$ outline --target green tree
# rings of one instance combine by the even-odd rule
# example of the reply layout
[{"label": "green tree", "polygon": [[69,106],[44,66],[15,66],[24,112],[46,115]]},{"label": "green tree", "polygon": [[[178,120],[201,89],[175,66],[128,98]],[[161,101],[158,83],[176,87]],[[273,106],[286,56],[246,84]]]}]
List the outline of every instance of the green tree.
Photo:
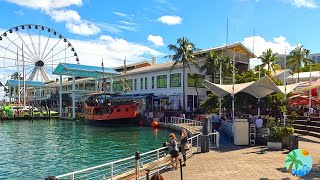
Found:
[{"label": "green tree", "polygon": [[212,50],[206,55],[206,59],[204,65],[200,67],[200,70],[201,72],[206,71],[205,75],[211,75],[211,82],[214,83],[215,83],[214,81],[216,73],[217,67],[217,63],[218,65],[220,58],[221,60],[221,56],[216,53],[216,52]]},{"label": "green tree", "polygon": [[18,80],[18,76],[21,76],[19,77],[21,81],[22,79],[23,81],[23,78],[21,74],[18,75],[18,72],[14,72],[11,76],[11,79],[14,80]]},{"label": "green tree", "polygon": [[218,107],[219,99],[219,98],[216,94],[212,93],[209,94],[207,99],[201,103],[200,107],[206,112],[208,112],[212,113],[216,111]]},{"label": "green tree", "polygon": [[320,71],[320,64],[307,64],[305,65],[304,66],[301,70],[301,72],[309,72],[311,68],[313,71]]},{"label": "green tree", "polygon": [[287,61],[287,66],[289,67],[293,66],[293,71],[298,73],[298,82],[300,82],[299,72],[300,73],[304,64],[305,65],[311,64],[314,62],[313,60],[308,58],[310,51],[306,49],[303,48],[303,46],[299,46],[290,52],[290,54],[286,57]]},{"label": "green tree", "polygon": [[178,38],[176,44],[169,44],[168,47],[170,51],[174,51],[174,54],[165,56],[165,58],[171,58],[174,62],[174,63],[171,67],[170,71],[171,71],[178,65],[182,64],[183,73],[182,74],[183,99],[183,103],[182,108],[184,112],[185,110],[185,73],[186,66],[191,72],[191,64],[194,64],[197,69],[201,69],[197,63],[197,59],[194,55],[194,52],[198,50],[197,49],[194,44],[187,39],[188,38],[182,37],[184,38]]},{"label": "green tree", "polygon": [[281,59],[278,57],[278,53],[274,53],[273,54],[272,49],[267,49],[267,51],[262,53],[262,55],[258,58],[261,60],[262,64],[260,66],[261,70],[262,69],[265,67],[267,67],[267,71],[269,76],[271,77],[271,72],[274,72],[275,74],[275,70],[277,70],[281,69],[281,67],[275,63]]},{"label": "green tree", "polygon": [[297,155],[295,151],[292,151],[293,154],[289,153],[287,157],[288,157],[285,162],[288,163],[286,162],[291,162],[288,170],[291,175],[292,173],[292,169],[293,165],[295,165],[295,169],[298,169],[299,164],[302,166],[303,165],[301,161],[297,159]]},{"label": "green tree", "polygon": [[[218,66],[222,68],[221,69],[222,75],[221,73],[222,79],[222,83],[223,83],[226,77],[231,77],[233,73],[233,62],[232,58],[231,58],[228,56],[221,56],[221,57],[218,61]],[[235,69],[235,73],[237,71],[236,67]],[[220,64],[221,62],[221,66]]]}]

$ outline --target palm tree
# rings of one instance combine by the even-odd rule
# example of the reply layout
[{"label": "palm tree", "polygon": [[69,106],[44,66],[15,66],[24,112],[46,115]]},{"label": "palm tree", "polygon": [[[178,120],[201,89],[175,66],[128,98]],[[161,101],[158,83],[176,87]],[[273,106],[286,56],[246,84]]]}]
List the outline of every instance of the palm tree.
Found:
[{"label": "palm tree", "polygon": [[165,56],[165,58],[171,58],[174,62],[175,63],[171,66],[170,73],[177,65],[182,64],[183,73],[182,78],[183,85],[182,83],[183,89],[183,104],[182,108],[184,112],[185,110],[185,67],[189,67],[188,68],[191,72],[191,66],[190,68],[191,63],[195,65],[199,70],[200,68],[198,64],[197,65],[197,60],[195,56],[193,55],[196,50],[197,50],[194,44],[187,39],[188,38],[182,37],[184,38],[178,38],[176,44],[169,44],[168,46],[169,50],[173,51],[176,53],[174,54]]},{"label": "palm tree", "polygon": [[298,169],[299,164],[302,165],[303,165],[301,161],[297,159],[297,155],[295,151],[293,151],[292,150],[293,156],[290,152],[287,157],[288,157],[285,162],[287,162],[285,163],[291,162],[288,170],[291,175],[292,173],[292,169],[294,164],[295,165],[295,169]]},{"label": "palm tree", "polygon": [[297,46],[294,50],[293,49],[287,57],[287,66],[293,66],[293,71],[297,72],[298,74],[298,82],[300,82],[300,79],[299,74],[301,71],[302,66],[305,65],[311,64],[314,62],[313,60],[308,58],[310,51],[306,49],[303,48],[303,46]]},{"label": "palm tree", "polygon": [[211,82],[214,83],[215,76],[217,67],[216,66],[219,62],[219,61],[221,58],[221,56],[216,53],[213,50],[209,52],[206,56],[206,60],[203,66],[201,66],[200,71],[202,72],[206,70],[206,75],[211,75]]},{"label": "palm tree", "polygon": [[267,66],[267,71],[270,78],[271,76],[271,72],[274,72],[275,74],[275,70],[277,70],[281,69],[281,67],[275,63],[281,59],[278,57],[278,53],[273,53],[271,48],[270,48],[265,52],[263,52],[261,56],[258,58],[262,61],[262,65],[261,63],[260,68],[263,68]]},{"label": "palm tree", "polygon": [[231,76],[233,73],[233,62],[232,58],[231,58],[228,56],[221,56],[218,61],[218,66],[221,67],[221,73],[222,71],[221,77],[222,75],[222,82],[220,83],[223,83],[226,76]]},{"label": "palm tree", "polygon": [[18,80],[18,76],[19,76],[21,77],[19,77],[21,81],[22,79],[23,81],[23,76],[22,78],[21,74],[18,75],[18,72],[14,72],[11,76],[11,79],[16,80]]}]

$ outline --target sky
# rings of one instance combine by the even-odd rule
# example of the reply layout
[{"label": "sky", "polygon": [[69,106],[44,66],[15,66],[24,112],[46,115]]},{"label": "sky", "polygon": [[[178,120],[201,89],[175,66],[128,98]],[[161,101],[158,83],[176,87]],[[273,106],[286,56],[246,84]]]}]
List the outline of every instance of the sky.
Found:
[{"label": "sky", "polygon": [[[173,53],[167,49],[168,44],[175,44],[177,39],[181,37],[186,37],[200,49],[205,49],[237,42],[241,42],[252,51],[254,43],[254,53],[258,56],[269,47],[275,52],[282,54],[291,50],[299,44],[303,45],[313,53],[320,53],[320,37],[318,32],[320,15],[320,0],[209,0],[195,1],[187,0],[183,1],[173,0],[99,0],[0,0],[0,33],[19,25],[28,24],[37,24],[51,28],[60,33],[70,41],[77,52],[81,64],[100,66],[103,58],[105,67],[114,67],[123,64],[124,58],[129,63],[144,61],[150,61],[153,56],[157,57],[157,63],[169,61],[162,56]],[[251,60],[251,66],[258,64],[258,60]],[[0,56],[3,56],[3,49],[0,48]],[[227,37],[227,20],[228,18],[228,39]],[[0,74],[4,71],[1,67]],[[71,63],[77,63],[71,59]]]}]

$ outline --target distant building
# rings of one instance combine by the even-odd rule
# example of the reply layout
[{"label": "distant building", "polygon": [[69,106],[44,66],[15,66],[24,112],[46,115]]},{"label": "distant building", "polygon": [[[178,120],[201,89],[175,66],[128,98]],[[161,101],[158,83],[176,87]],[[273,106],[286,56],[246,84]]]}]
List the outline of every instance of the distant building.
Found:
[{"label": "distant building", "polygon": [[[285,68],[293,70],[293,66],[289,67],[288,67],[284,64],[285,60],[285,57],[289,55],[287,54],[288,55],[282,54],[280,54],[279,57],[281,60],[276,63],[281,66],[282,69],[286,69]],[[313,53],[315,54],[311,54],[310,53],[309,58],[313,60],[317,63],[320,63],[320,53]],[[287,60],[286,62],[288,62]]]}]

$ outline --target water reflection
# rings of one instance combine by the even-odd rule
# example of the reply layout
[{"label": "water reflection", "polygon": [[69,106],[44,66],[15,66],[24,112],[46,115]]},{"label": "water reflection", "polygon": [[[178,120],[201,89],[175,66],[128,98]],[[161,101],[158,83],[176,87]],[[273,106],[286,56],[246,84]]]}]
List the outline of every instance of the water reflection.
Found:
[{"label": "water reflection", "polygon": [[[44,121],[42,120],[35,120],[34,122],[28,121],[5,121],[0,126],[0,142],[1,146],[0,157],[0,179],[42,179],[49,175],[56,175],[97,165],[113,160],[130,156],[133,156],[135,151],[145,152],[149,150],[161,147],[163,143],[167,141],[169,131],[165,129],[153,129],[149,127],[111,127],[105,126],[101,127],[86,125],[81,122],[75,122],[59,120]],[[36,171],[29,171],[32,169],[36,169]]]}]

